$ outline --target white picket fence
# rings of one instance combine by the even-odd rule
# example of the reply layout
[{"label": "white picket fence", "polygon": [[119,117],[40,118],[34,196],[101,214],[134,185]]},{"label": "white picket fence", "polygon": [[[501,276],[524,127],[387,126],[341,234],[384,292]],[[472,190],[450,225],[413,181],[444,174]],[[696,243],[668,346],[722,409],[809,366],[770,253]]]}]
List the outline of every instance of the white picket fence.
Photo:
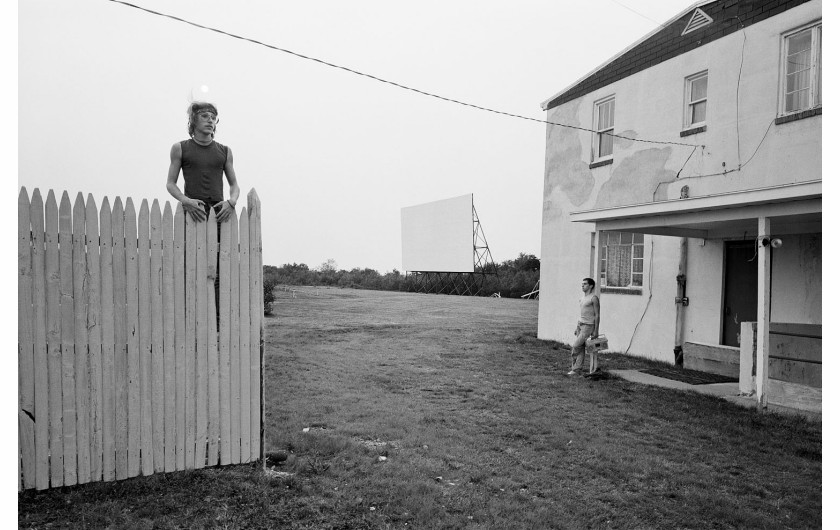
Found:
[{"label": "white picket fence", "polygon": [[[262,335],[263,297],[260,202],[254,189],[248,195],[247,208],[218,225],[213,210],[207,222],[193,222],[179,204],[174,213],[168,202],[162,212],[156,199],[150,208],[144,199],[136,216],[133,200],[104,199],[99,210],[90,194],[85,202],[79,192],[72,207],[66,191],[58,204],[51,189],[44,204],[37,188],[31,198],[23,187],[19,196],[18,221],[19,489],[41,489],[210,466],[252,462],[262,459],[264,448]],[[219,318],[217,327],[214,280],[219,273]]]}]

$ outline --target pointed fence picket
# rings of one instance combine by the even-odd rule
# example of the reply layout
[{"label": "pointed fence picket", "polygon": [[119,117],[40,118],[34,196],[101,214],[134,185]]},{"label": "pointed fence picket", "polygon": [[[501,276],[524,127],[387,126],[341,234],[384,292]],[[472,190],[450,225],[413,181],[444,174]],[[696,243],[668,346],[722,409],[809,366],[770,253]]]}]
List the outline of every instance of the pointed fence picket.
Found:
[{"label": "pointed fence picket", "polygon": [[30,196],[22,187],[18,202],[18,407],[18,491],[124,479],[138,475],[257,461],[263,458],[263,400],[262,255],[259,199],[253,189],[248,195],[248,206],[218,225],[213,212],[207,222],[194,222],[179,204],[176,209],[143,200],[137,216],[132,198],[104,200],[98,210],[92,196],[79,193],[72,205],[66,191],[57,205],[55,192],[49,191],[45,204],[37,188]]}]

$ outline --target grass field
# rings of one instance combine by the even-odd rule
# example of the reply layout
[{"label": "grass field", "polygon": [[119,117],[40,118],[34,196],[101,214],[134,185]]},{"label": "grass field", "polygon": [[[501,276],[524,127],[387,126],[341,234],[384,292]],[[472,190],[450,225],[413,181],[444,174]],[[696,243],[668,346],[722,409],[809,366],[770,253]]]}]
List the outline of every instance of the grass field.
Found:
[{"label": "grass field", "polygon": [[[266,443],[275,458],[276,477],[246,465],[178,473],[19,495],[18,526],[26,528],[416,528],[821,528],[822,425],[799,417],[762,414],[705,395],[637,385],[615,378],[597,381],[565,377],[570,353],[555,343],[536,340],[537,301],[458,297],[334,289],[304,289],[295,296],[278,289],[274,315],[266,320]],[[602,369],[645,367],[654,363],[609,353],[601,358]]]}]

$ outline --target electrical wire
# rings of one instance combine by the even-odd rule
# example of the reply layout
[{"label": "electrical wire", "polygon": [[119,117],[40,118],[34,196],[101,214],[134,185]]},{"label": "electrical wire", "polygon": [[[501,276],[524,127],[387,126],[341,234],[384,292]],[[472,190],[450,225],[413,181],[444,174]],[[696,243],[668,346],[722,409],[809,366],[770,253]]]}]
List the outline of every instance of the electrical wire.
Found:
[{"label": "electrical wire", "polygon": [[738,167],[741,168],[740,130],[739,115],[740,101],[739,97],[741,78],[743,66],[746,41],[747,39],[744,24],[737,15],[735,17],[741,25],[742,34],[743,38],[739,70],[736,86],[736,135],[737,145]]},{"label": "electrical wire", "polygon": [[639,326],[641,323],[650,305],[652,298],[652,272],[653,268],[652,266],[653,260],[652,262],[654,247],[654,242],[655,241],[651,240],[651,246],[649,272],[649,289],[649,297],[647,303],[643,312],[639,320],[634,328],[633,333],[624,354],[627,355],[631,346]]},{"label": "electrical wire", "polygon": [[736,172],[746,167],[749,162],[754,158],[766,138],[770,128],[772,127],[775,122],[775,118],[772,118],[762,138],[750,157],[747,161],[742,164],[737,168],[720,172],[700,175],[693,175],[686,177],[682,177],[682,180],[713,176],[725,175],[729,173]]},{"label": "electrical wire", "polygon": [[636,11],[628,6],[621,3],[616,0],[612,0],[612,2],[650,21],[655,23],[661,28],[665,28],[666,26],[637,11]]},{"label": "electrical wire", "polygon": [[[154,15],[164,17],[197,27],[249,42],[327,66],[365,77],[416,93],[480,110],[525,120],[588,132],[599,133],[593,129],[539,119],[493,109],[442,96],[407,86],[343,66],[305,55],[256,40],[227,32],[219,29],[206,26],[168,14],[156,11],[121,0],[106,0],[110,2],[134,8]],[[602,134],[635,142],[692,147],[697,147],[697,145],[688,143],[634,138],[611,133],[601,132]]]}]

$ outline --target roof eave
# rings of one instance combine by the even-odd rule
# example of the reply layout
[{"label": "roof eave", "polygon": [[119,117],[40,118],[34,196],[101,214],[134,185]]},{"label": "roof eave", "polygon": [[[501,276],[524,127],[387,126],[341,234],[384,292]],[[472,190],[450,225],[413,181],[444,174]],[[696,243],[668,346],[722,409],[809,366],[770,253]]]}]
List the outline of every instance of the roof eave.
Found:
[{"label": "roof eave", "polygon": [[648,33],[609,59],[546,100],[540,103],[541,109],[544,111],[548,110],[548,106],[551,102],[560,97],[583,81],[608,65],[663,29],[682,17],[690,11],[718,0],[700,0],[683,10],[663,24]]}]

